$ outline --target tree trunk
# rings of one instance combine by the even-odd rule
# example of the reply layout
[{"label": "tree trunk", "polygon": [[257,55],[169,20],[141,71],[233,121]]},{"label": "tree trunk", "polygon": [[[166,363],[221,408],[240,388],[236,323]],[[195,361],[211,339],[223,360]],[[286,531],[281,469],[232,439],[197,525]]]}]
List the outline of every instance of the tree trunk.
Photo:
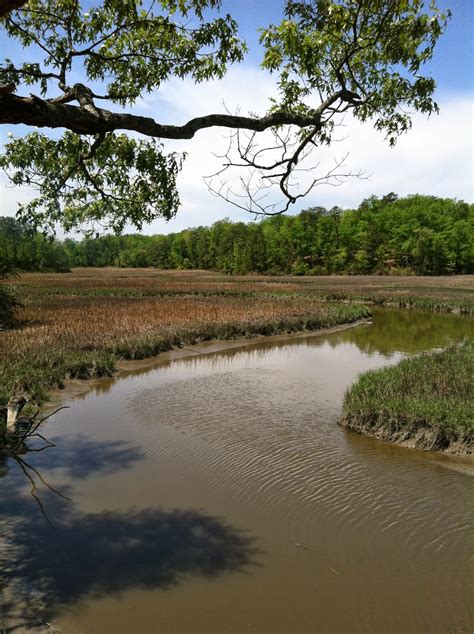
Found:
[{"label": "tree trunk", "polygon": [[9,404],[7,408],[7,417],[6,430],[9,435],[14,433],[16,428],[16,423],[19,410],[19,405],[11,405]]},{"label": "tree trunk", "polygon": [[27,0],[0,0],[0,16],[5,15],[11,11],[20,8],[22,5],[26,4]]}]

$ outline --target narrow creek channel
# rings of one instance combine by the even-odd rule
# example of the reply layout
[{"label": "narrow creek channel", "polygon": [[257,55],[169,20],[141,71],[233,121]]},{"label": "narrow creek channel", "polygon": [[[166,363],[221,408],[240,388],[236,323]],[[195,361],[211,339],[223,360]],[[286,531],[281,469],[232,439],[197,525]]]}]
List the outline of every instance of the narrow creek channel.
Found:
[{"label": "narrow creek channel", "polygon": [[401,632],[471,632],[474,627],[474,465],[470,461],[393,446],[348,432],[337,425],[344,392],[361,371],[394,363],[408,354],[441,347],[474,335],[474,320],[456,316],[377,310],[372,323],[329,334],[256,342],[212,353],[206,346],[184,358],[129,369],[114,380],[98,380],[87,394],[65,399],[70,407],[49,420],[44,432],[58,447],[25,456],[50,525],[30,493],[31,485],[17,461],[0,460],[0,631],[212,633]]}]

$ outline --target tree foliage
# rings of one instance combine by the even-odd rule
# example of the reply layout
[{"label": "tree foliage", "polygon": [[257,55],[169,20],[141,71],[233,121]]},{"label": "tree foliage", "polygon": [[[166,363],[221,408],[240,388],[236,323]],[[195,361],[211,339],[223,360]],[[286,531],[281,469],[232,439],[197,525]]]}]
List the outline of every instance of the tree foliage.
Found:
[{"label": "tree foliage", "polygon": [[[16,243],[18,236],[23,230],[23,226],[12,218],[4,218],[0,217],[0,280],[4,280],[13,276],[15,272],[15,266],[12,258],[6,252],[6,245],[3,239],[6,230],[11,236],[14,243]],[[3,283],[0,287],[0,331],[6,328],[12,327],[15,323],[16,312],[20,304],[11,289]]]},{"label": "tree foliage", "polygon": [[[297,171],[308,167],[308,159],[321,145],[330,143],[339,117],[349,111],[360,121],[371,120],[393,145],[398,135],[410,129],[411,121],[406,109],[431,114],[438,110],[433,98],[434,80],[422,74],[422,66],[431,59],[436,42],[446,26],[450,12],[441,13],[433,3],[426,10],[422,0],[286,0],[281,22],[261,27],[262,67],[277,76],[278,94],[270,95],[268,111],[258,115],[211,114],[195,118],[182,125],[164,123],[136,114],[133,106],[146,92],[156,92],[169,78],[178,77],[200,82],[223,77],[229,66],[242,61],[247,50],[232,16],[222,14],[219,0],[105,0],[85,7],[77,0],[30,0],[26,3],[6,2],[7,9],[22,4],[17,10],[3,10],[2,27],[8,36],[26,48],[28,62],[5,57],[0,70],[0,122],[62,130],[52,138],[36,131],[10,141],[0,163],[16,184],[37,187],[39,197],[21,207],[20,217],[42,227],[59,222],[67,229],[96,221],[118,232],[129,222],[137,228],[157,217],[171,218],[180,206],[175,181],[184,157],[166,153],[162,139],[191,139],[197,131],[216,126],[233,129],[234,154],[226,159],[223,168],[240,167],[251,172],[242,181],[248,200],[244,207],[256,213],[280,213],[305,193],[298,190]],[[344,173],[336,172],[314,177],[308,189],[321,182],[338,182]],[[275,136],[270,149],[259,145],[259,134],[268,130]],[[264,203],[269,186],[275,185],[283,200]],[[217,193],[232,200],[232,191],[220,188]]]},{"label": "tree foliage", "polygon": [[0,252],[10,265],[25,270],[66,270],[68,266],[84,266],[155,267],[163,269],[207,269],[233,274],[246,274],[250,272],[280,274],[385,274],[416,273],[422,275],[437,275],[474,273],[474,206],[460,201],[419,195],[398,199],[394,193],[381,198],[371,197],[354,210],[315,208],[306,210],[295,216],[278,216],[247,224],[222,220],[209,227],[199,227],[172,234],[151,236],[133,235],[118,236],[109,235],[96,239],[86,238],[79,242],[69,239],[63,242],[46,240],[41,234],[25,232],[20,224],[9,218],[0,218]]},{"label": "tree foliage", "polygon": [[4,277],[21,271],[44,271],[65,272],[69,270],[69,258],[61,242],[47,237],[11,217],[0,217],[0,277],[2,277],[2,270],[5,274]]}]

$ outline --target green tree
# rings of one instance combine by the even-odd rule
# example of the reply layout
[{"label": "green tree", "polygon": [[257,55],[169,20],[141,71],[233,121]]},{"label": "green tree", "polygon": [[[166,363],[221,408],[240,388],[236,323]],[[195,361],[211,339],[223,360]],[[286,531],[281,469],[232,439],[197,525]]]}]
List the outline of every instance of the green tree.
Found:
[{"label": "green tree", "polygon": [[53,270],[59,272],[69,270],[69,257],[62,243],[50,239],[34,231],[31,227],[25,226],[12,217],[0,217],[0,271],[7,273],[19,271]]},{"label": "green tree", "polygon": [[[15,267],[16,253],[16,247],[18,235],[15,219],[9,218],[0,218],[0,280],[3,280],[13,275]],[[0,287],[0,330],[11,327],[15,323],[16,311],[19,305],[15,296],[11,289],[3,283]],[[10,253],[10,246],[12,247]]]},{"label": "green tree", "polygon": [[212,269],[212,261],[209,253],[210,245],[210,241],[209,230],[205,227],[199,227],[194,229],[193,233],[195,237],[195,243],[196,263],[195,267],[201,269]]},{"label": "green tree", "polygon": [[[161,139],[191,139],[197,131],[216,126],[250,132],[250,140],[244,149],[239,143],[239,164],[253,171],[256,178],[242,181],[249,198],[244,207],[258,213],[280,213],[306,193],[293,189],[294,175],[314,148],[330,143],[337,117],[349,112],[360,121],[371,120],[391,144],[412,125],[409,112],[434,113],[438,108],[433,99],[434,78],[421,73],[450,17],[432,4],[425,10],[423,0],[286,0],[281,22],[261,27],[262,67],[277,75],[279,90],[271,98],[271,108],[261,115],[211,114],[194,118],[180,126],[133,114],[133,103],[146,92],[156,91],[171,77],[188,77],[197,82],[223,77],[229,65],[242,61],[247,50],[232,16],[221,14],[220,0],[108,0],[87,3],[87,10],[76,0],[2,0],[0,5],[1,25],[6,34],[25,48],[27,60],[5,58],[0,71],[0,123],[64,130],[50,137],[35,130],[8,143],[0,162],[15,184],[37,187],[38,197],[20,207],[20,216],[34,225],[53,228],[58,222],[67,230],[94,222],[120,232],[128,222],[138,228],[158,217],[171,218],[180,207],[176,179],[185,155],[165,152]],[[282,158],[267,161],[255,138],[267,129],[273,131]],[[285,200],[277,207],[275,201],[264,207],[258,190],[273,183]],[[345,175],[338,169],[315,179],[308,187]],[[315,96],[320,99],[319,106],[313,106]]]},{"label": "green tree", "polygon": [[162,236],[122,235],[107,235],[94,239],[86,237],[80,243],[70,239],[62,242],[45,238],[42,234],[29,230],[12,218],[0,219],[0,271],[23,270],[64,270],[69,266],[104,266],[176,268],[203,268],[233,274],[244,274],[250,272],[308,274],[343,273],[360,274],[414,272],[425,275],[474,273],[474,206],[456,200],[417,195],[399,199],[393,193],[379,199],[374,196],[362,202],[356,210],[313,208],[302,212],[297,216],[276,216],[247,224],[224,219],[209,227],[200,227]]}]

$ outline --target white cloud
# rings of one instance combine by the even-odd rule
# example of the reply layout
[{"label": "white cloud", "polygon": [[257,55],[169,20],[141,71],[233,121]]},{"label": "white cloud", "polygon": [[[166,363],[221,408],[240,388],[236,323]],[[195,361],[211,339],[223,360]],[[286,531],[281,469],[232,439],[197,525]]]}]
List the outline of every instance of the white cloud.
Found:
[{"label": "white cloud", "polygon": [[[330,207],[336,204],[346,207],[357,206],[362,199],[372,194],[381,195],[393,191],[401,196],[413,193],[429,194],[463,199],[469,202],[473,201],[473,116],[474,96],[463,94],[452,94],[438,97],[441,113],[429,119],[418,114],[413,117],[413,130],[399,139],[395,148],[389,148],[382,135],[373,130],[369,123],[363,124],[348,120],[344,133],[346,139],[320,151],[321,173],[337,158],[349,153],[347,166],[354,171],[364,169],[371,180],[352,180],[337,188],[324,186],[316,189],[302,201],[296,210],[315,205]],[[222,82],[195,85],[190,81],[173,81],[162,87],[159,97],[148,95],[140,103],[136,111],[147,116],[153,116],[163,123],[183,123],[193,117],[228,110],[233,113],[240,107],[241,114],[252,112],[264,113],[268,108],[269,98],[275,91],[274,79],[256,68],[242,66],[231,70]],[[169,222],[157,221],[145,229],[146,233],[177,231],[186,227],[208,224],[227,216],[237,220],[250,220],[251,217],[209,194],[202,176],[216,171],[221,163],[212,153],[222,154],[226,147],[226,130],[208,129],[198,132],[192,141],[166,142],[166,148],[187,152],[188,156],[178,180],[182,207],[175,219]],[[3,180],[0,185],[1,214],[14,212],[14,202],[24,200],[29,196],[27,191],[6,189]]]},{"label": "white cloud", "polygon": [[12,187],[5,175],[1,174],[0,177],[0,216],[14,216],[18,209],[19,203],[26,202],[34,198],[34,192],[31,188],[25,187]]},{"label": "white cloud", "polygon": [[361,182],[341,188],[337,192],[349,204],[355,205],[361,198],[371,194],[382,194],[393,191],[402,196],[414,193],[432,194],[438,196],[462,198],[469,202],[473,201],[473,116],[474,98],[464,95],[452,95],[440,98],[441,111],[439,115],[428,118],[419,114],[413,115],[413,130],[399,139],[395,148],[390,148],[379,133],[372,129],[369,124],[350,126],[350,136],[344,144],[350,152],[351,162],[364,168],[371,174],[371,181]]},{"label": "white cloud", "polygon": [[[382,134],[374,130],[370,124],[347,120],[341,131],[344,140],[318,151],[319,174],[323,174],[334,165],[334,160],[348,154],[347,169],[353,172],[363,169],[369,179],[351,179],[337,188],[323,185],[313,190],[307,198],[301,200],[296,211],[315,205],[353,207],[372,194],[381,195],[393,191],[402,196],[415,193],[457,198],[472,202],[474,197],[473,182],[473,118],[474,96],[460,95],[443,95],[439,99],[441,114],[429,118],[420,114],[413,115],[413,130],[400,138],[394,148],[390,148]],[[182,207],[177,217],[168,223],[156,221],[146,233],[177,231],[185,227],[208,224],[227,216],[237,220],[251,220],[250,216],[208,192],[202,176],[217,170],[220,163],[211,153],[221,153],[226,149],[225,132],[218,130],[207,130],[199,132],[194,139],[181,146],[189,154],[179,181]],[[255,69],[242,68],[230,72],[224,82],[194,87],[188,82],[173,82],[165,93],[167,107],[183,120],[206,113],[215,112],[223,94],[232,111],[240,102],[242,114],[248,111],[264,111],[274,87],[272,79]],[[302,175],[302,189],[313,175]],[[236,182],[235,174],[230,181]]]}]

